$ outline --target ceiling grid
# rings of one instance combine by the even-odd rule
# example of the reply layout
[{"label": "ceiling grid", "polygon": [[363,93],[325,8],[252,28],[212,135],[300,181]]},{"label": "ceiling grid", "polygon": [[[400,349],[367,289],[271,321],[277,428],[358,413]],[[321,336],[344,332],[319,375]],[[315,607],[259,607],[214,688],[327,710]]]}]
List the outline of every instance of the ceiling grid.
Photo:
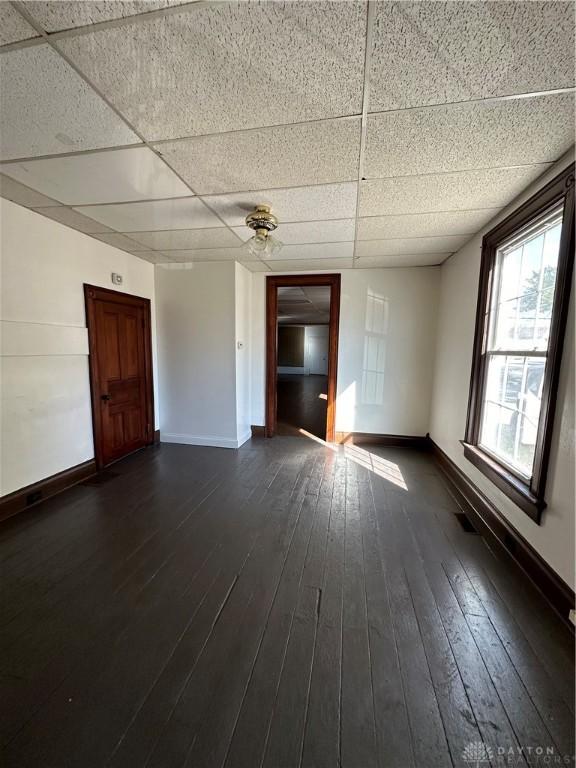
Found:
[{"label": "ceiling grid", "polygon": [[358,230],[359,225],[360,197],[361,183],[364,179],[364,161],[366,148],[367,125],[369,101],[373,26],[375,4],[374,0],[367,0],[367,14],[366,33],[363,88],[361,122],[361,132],[358,163],[358,180],[356,207],[355,228],[354,246],[352,268],[356,267],[358,257],[357,252]]},{"label": "ceiling grid", "polygon": [[[150,0],[146,3],[99,0],[61,4],[33,0],[0,4],[0,58],[13,74],[5,87],[0,148],[0,195],[151,262],[164,264],[212,260],[241,260],[249,269],[274,271],[436,265],[447,258],[572,146],[574,138],[574,8],[569,3],[530,2],[454,4],[439,2],[326,1],[279,3]],[[242,221],[256,203],[269,203],[280,220],[278,235],[285,247],[266,263],[246,261],[241,244],[251,235]],[[268,45],[260,46],[255,28],[266,34]]]},{"label": "ceiling grid", "polygon": [[[188,187],[192,195],[197,195],[192,188],[170,165],[160,152],[153,147],[126,118],[99,90],[91,81],[66,55],[58,46],[52,35],[48,35],[37,23],[34,18],[27,10],[23,2],[19,0],[13,0],[11,4],[31,26],[35,28],[39,33],[54,49],[66,62],[74,71],[76,71],[104,102],[125,122],[128,127],[141,141],[147,148],[163,161],[172,172],[182,183]],[[161,9],[164,15],[169,9]],[[192,3],[189,5],[200,5],[200,3]],[[213,212],[219,219],[220,217],[217,213]],[[223,225],[227,226],[223,220]],[[149,12],[146,16],[153,12]]]}]

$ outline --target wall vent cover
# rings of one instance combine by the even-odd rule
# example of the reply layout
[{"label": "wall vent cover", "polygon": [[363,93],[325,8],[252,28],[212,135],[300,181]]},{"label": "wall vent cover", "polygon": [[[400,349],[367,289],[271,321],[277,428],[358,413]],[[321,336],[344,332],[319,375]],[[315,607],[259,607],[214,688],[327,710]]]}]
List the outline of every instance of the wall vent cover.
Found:
[{"label": "wall vent cover", "polygon": [[463,513],[456,513],[455,516],[463,529],[467,533],[479,535],[479,533],[473,525],[468,517]]}]

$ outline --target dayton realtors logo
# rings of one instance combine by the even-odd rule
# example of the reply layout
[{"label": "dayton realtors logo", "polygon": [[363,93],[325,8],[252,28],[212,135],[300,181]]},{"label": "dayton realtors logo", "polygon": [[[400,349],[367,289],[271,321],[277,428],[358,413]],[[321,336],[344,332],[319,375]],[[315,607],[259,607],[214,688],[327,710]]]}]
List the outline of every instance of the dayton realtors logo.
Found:
[{"label": "dayton realtors logo", "polygon": [[481,768],[482,764],[489,764],[493,757],[493,750],[482,742],[471,742],[464,748],[462,755],[463,760],[475,768]]},{"label": "dayton realtors logo", "polygon": [[541,766],[569,766],[574,764],[575,760],[574,756],[558,754],[554,747],[531,746],[521,747],[498,747],[494,749],[481,741],[467,743],[462,753],[462,760],[472,768],[485,768],[490,765],[495,766],[516,766],[520,765]]}]

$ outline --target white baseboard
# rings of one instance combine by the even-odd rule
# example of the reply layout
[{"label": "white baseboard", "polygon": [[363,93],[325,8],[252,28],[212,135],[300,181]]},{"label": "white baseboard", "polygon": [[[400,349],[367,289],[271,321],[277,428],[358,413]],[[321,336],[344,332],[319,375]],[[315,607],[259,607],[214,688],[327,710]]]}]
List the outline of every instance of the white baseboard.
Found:
[{"label": "white baseboard", "polygon": [[309,375],[310,371],[309,367],[297,367],[279,366],[277,369],[277,373],[280,374],[305,375]]},{"label": "white baseboard", "polygon": [[242,436],[237,440],[237,446],[238,448],[251,439],[252,435],[251,429],[250,429]]},{"label": "white baseboard", "polygon": [[161,431],[161,442],[179,444],[210,447],[215,447],[235,449],[244,443],[251,435],[241,440],[217,436],[210,436],[183,434],[167,433]]}]

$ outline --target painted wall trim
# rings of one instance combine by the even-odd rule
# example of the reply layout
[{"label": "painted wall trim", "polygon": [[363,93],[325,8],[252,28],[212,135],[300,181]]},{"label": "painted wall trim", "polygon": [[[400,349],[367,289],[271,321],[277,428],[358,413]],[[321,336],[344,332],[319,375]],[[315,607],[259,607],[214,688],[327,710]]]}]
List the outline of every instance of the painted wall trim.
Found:
[{"label": "painted wall trim", "polygon": [[161,436],[161,443],[167,443],[211,447],[229,448],[233,449],[238,448],[252,436],[248,433],[240,439],[228,438],[220,436],[211,436],[170,433],[163,432]]},{"label": "painted wall trim", "polygon": [[310,368],[305,366],[301,367],[278,366],[277,371],[280,374],[303,375],[310,375]]},{"label": "painted wall trim", "polygon": [[240,447],[249,440],[250,440],[252,436],[252,432],[251,429],[245,433],[238,439],[237,443],[238,443],[237,447]]},{"label": "painted wall trim", "polygon": [[94,458],[55,474],[0,498],[0,520],[13,516],[89,478],[96,474],[96,463]]},{"label": "painted wall trim", "polygon": [[447,481],[456,501],[462,508],[478,531],[492,543],[496,544],[510,556],[523,570],[567,625],[575,630],[568,617],[575,604],[575,593],[511,524],[506,519],[493,504],[440,447],[430,440],[430,444],[435,458]]},{"label": "painted wall trim", "polygon": [[428,450],[430,446],[430,440],[428,435],[424,436],[413,436],[356,432],[355,432],[336,432],[336,443],[352,445],[363,445],[403,446],[421,449]]}]

